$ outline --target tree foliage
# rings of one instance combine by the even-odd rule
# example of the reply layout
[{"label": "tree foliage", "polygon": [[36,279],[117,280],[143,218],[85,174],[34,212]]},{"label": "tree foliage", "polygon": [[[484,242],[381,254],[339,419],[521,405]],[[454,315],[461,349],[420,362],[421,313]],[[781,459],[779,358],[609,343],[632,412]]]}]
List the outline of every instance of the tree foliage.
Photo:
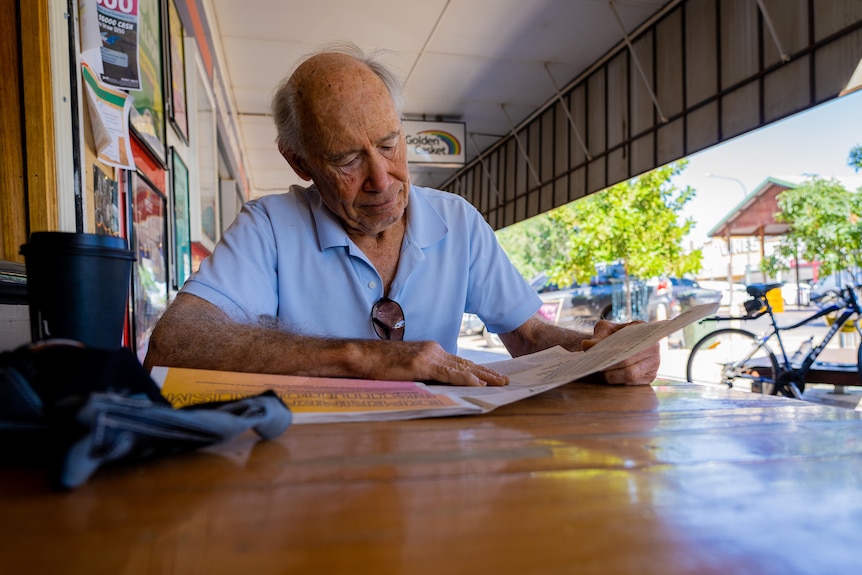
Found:
[{"label": "tree foliage", "polygon": [[567,230],[556,224],[546,213],[498,231],[497,236],[501,245],[518,271],[526,278],[531,278],[543,272],[554,269],[562,259],[566,257],[570,248],[569,234]]},{"label": "tree foliage", "polygon": [[[670,183],[671,178],[683,170],[688,162],[682,161],[658,168],[637,178],[616,185],[602,192],[588,196],[553,212],[550,217],[571,231],[569,257],[555,269],[555,276],[562,280],[589,281],[598,264],[616,262],[622,264],[627,295],[631,293],[630,277],[647,278],[664,274],[679,275],[700,270],[702,256],[701,250],[686,252],[683,247],[683,240],[695,222],[689,220],[679,221],[679,214],[685,205],[696,194],[692,188],[678,189]],[[626,306],[630,310],[630,296]]]},{"label": "tree foliage", "polygon": [[858,172],[862,167],[862,145],[858,145],[851,149],[848,158],[848,165],[852,166]]},{"label": "tree foliage", "polygon": [[776,220],[791,224],[788,233],[782,238],[774,254],[764,260],[763,267],[769,274],[788,269],[796,258],[820,262],[823,273],[827,274],[853,266],[862,266],[862,194],[847,191],[838,181],[814,176],[795,188],[781,193],[777,199],[780,212],[775,215]]},{"label": "tree foliage", "polygon": [[498,237],[520,272],[528,278],[545,271],[557,285],[567,285],[574,282],[587,283],[595,275],[598,264],[622,263],[627,296],[627,309],[631,311],[630,278],[635,277],[643,279],[666,274],[680,275],[700,270],[702,253],[700,249],[687,253],[683,247],[683,240],[695,222],[689,219],[680,222],[679,214],[687,202],[695,196],[692,188],[679,189],[670,184],[670,179],[684,169],[688,162],[680,161],[578,200],[516,226],[498,232]]}]

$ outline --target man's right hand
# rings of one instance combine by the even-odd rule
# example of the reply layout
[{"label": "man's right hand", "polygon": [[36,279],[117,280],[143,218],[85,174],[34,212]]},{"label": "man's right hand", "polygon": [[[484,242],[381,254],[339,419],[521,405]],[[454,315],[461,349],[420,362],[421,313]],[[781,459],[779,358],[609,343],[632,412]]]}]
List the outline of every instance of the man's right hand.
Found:
[{"label": "man's right hand", "polygon": [[[369,340],[368,344],[374,351],[365,355],[366,368],[361,369],[362,377],[368,379],[423,381],[431,381],[459,386],[506,386],[509,382],[509,378],[491,369],[455,355],[445,352],[439,344],[430,341],[414,342],[373,341]],[[360,347],[365,347],[365,342],[360,342]]]}]

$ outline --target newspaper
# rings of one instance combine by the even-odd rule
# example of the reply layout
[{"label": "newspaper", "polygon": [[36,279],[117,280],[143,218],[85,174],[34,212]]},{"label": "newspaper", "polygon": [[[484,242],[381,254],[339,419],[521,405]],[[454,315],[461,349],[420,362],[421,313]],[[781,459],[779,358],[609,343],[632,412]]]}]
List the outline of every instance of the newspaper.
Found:
[{"label": "newspaper", "polygon": [[646,323],[631,324],[605,338],[585,352],[573,352],[557,347],[512,359],[484,364],[510,377],[510,385],[502,387],[460,387],[401,381],[376,381],[339,378],[324,378],[157,367],[152,369],[152,377],[161,388],[163,395],[176,407],[212,401],[232,400],[273,389],[292,410],[295,424],[356,421],[375,421],[480,414],[580,379],[612,366],[618,362],[651,346],[689,324],[715,313],[718,307],[716,303],[696,306],[672,319]]}]

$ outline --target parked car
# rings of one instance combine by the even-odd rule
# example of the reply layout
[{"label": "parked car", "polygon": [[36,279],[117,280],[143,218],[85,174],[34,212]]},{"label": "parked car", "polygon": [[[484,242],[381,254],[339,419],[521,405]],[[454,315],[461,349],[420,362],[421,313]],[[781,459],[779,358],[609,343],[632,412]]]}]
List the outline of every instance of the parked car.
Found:
[{"label": "parked car", "polygon": [[[596,321],[600,319],[623,320],[621,314],[625,299],[625,289],[621,271],[618,266],[607,266],[598,273],[588,285],[572,285],[561,289],[541,276],[535,278],[531,283],[545,302],[562,300],[554,322],[565,326],[577,320],[587,320]],[[680,310],[679,303],[670,289],[660,289],[659,283],[631,280],[634,314],[648,320],[662,319],[675,316]],[[637,309],[645,304],[646,308],[642,310]],[[618,306],[614,306],[616,296]]]},{"label": "parked car", "polygon": [[792,305],[808,306],[810,303],[810,296],[812,288],[811,284],[802,283],[798,284],[793,282],[787,282],[781,288],[782,298],[785,306]]},{"label": "parked car", "polygon": [[549,279],[546,274],[542,273],[531,279],[529,283],[536,291],[544,303],[539,312],[545,319],[552,323],[560,323],[561,319],[571,316],[571,291],[577,284],[560,287]]},{"label": "parked car", "polygon": [[[625,321],[614,307],[615,294],[622,304],[625,298],[623,281],[619,276],[621,271],[615,266],[608,266],[600,271],[589,284],[581,285],[575,284],[561,287],[553,282],[543,273],[536,276],[529,282],[544,302],[539,312],[546,320],[559,325],[570,325],[578,321],[596,321],[603,319]],[[632,285],[642,294],[646,294],[646,309],[644,319],[653,320],[673,317],[680,312],[680,304],[671,289],[661,288],[659,282],[643,282],[632,279]],[[503,345],[498,336],[485,329],[483,334],[489,347]],[[636,290],[634,297],[636,305],[643,296],[639,297]]]},{"label": "parked car", "polygon": [[[731,292],[726,281],[700,281],[699,286],[705,288],[719,291],[721,294],[720,305],[725,307],[731,305]],[[740,306],[752,297],[747,293],[747,286],[735,282],[732,286],[732,302],[734,306]]]},{"label": "parked car", "polygon": [[837,295],[845,287],[851,285],[862,285],[862,270],[843,270],[820,278],[813,286],[809,294],[810,301],[821,307],[829,304],[830,295]]},{"label": "parked car", "polygon": [[660,280],[658,290],[667,289],[666,283],[670,283],[674,297],[679,301],[681,306],[688,308],[701,304],[719,302],[722,296],[721,291],[703,287],[697,281],[686,278],[669,277],[664,280]]},{"label": "parked car", "polygon": [[478,316],[479,315],[468,313],[463,314],[460,329],[460,335],[472,335],[482,333],[484,328],[484,324]]}]

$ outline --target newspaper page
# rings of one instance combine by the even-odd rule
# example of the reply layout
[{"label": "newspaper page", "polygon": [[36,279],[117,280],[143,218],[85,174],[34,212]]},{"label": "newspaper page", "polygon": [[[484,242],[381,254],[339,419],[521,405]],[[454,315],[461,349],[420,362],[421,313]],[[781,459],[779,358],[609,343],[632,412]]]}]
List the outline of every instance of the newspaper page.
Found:
[{"label": "newspaper page", "polygon": [[482,413],[482,408],[445,392],[450,388],[429,387],[419,382],[365,380],[276,375],[176,368],[154,367],[151,376],[161,388],[162,395],[176,408],[208,402],[236,400],[272,389],[292,411],[294,424],[345,421],[376,421]]},{"label": "newspaper page", "polygon": [[675,318],[647,323],[633,323],[603,339],[586,352],[570,352],[561,347],[556,347],[521,357],[484,364],[509,377],[510,385],[503,388],[452,388],[450,393],[475,402],[486,407],[497,407],[577,380],[612,366],[625,358],[644,350],[689,324],[714,314],[718,308],[718,302],[693,307]]},{"label": "newspaper page", "polygon": [[273,389],[293,412],[295,424],[352,421],[375,421],[480,414],[577,380],[613,365],[629,356],[645,349],[688,324],[713,314],[719,305],[715,303],[697,306],[673,319],[649,323],[631,324],[607,337],[585,352],[570,352],[559,346],[522,357],[485,364],[510,377],[510,385],[502,387],[458,387],[446,385],[427,385],[419,382],[383,381],[274,375],[157,367],[153,368],[151,375],[168,401],[175,407],[213,401],[234,400]]}]

